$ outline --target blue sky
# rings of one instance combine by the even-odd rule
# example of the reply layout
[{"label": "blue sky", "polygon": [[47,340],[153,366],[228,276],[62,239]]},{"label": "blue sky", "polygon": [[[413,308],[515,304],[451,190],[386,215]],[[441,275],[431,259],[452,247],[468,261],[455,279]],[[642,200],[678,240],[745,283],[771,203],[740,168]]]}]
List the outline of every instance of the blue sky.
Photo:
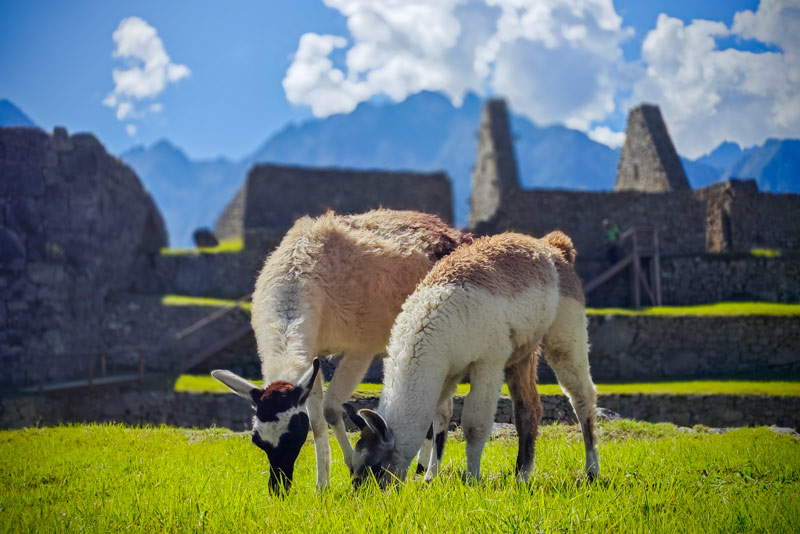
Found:
[{"label": "blue sky", "polygon": [[[420,11],[371,0],[275,0],[166,2],[145,0],[0,2],[0,98],[8,98],[45,129],[64,124],[71,131],[93,131],[112,153],[167,137],[193,157],[242,157],[287,123],[350,110],[360,102],[388,96],[397,100],[424,89],[441,91],[456,102],[468,90],[507,96],[513,109],[542,124],[559,123],[582,130],[607,144],[619,144],[627,106],[644,99],[660,104],[681,152],[695,157],[727,138],[748,146],[770,137],[800,137],[800,103],[795,76],[800,75],[800,48],[797,37],[799,0],[740,1],[696,1],[651,2],[590,0],[590,11],[576,12],[576,0],[531,0],[518,10],[502,11],[479,0],[431,2]],[[139,64],[143,47],[168,61],[163,87],[145,91],[134,78],[127,91],[112,79],[112,70],[123,71]],[[117,46],[129,46],[134,55],[111,57]],[[151,32],[161,44],[140,41]],[[735,20],[735,13],[748,10],[752,14]],[[525,18],[526,9],[541,15]],[[697,25],[695,19],[714,21]]]}]

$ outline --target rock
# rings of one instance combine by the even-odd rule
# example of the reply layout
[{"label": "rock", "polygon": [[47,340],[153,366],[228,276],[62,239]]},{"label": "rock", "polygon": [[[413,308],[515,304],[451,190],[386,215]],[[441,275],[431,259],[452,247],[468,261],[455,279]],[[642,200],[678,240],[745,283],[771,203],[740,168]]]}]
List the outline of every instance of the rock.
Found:
[{"label": "rock", "polygon": [[218,240],[211,230],[204,228],[200,228],[195,230],[193,234],[193,239],[197,247],[215,247],[219,244]]}]

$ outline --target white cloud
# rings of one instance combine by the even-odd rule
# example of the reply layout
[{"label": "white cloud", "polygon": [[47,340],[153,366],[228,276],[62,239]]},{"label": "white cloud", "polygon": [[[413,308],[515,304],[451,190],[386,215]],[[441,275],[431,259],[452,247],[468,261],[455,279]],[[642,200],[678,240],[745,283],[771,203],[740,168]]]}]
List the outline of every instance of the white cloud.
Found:
[{"label": "white cloud", "polygon": [[[541,124],[558,123],[587,132],[594,139],[614,147],[622,144],[622,133],[612,131],[607,124],[643,101],[659,104],[679,152],[692,158],[709,151],[726,139],[748,146],[761,143],[768,137],[800,137],[800,4],[799,0],[762,0],[756,11],[737,12],[730,27],[721,22],[696,20],[688,24],[663,14],[643,42],[640,61],[625,62],[620,46],[632,35],[609,0],[322,0],[347,18],[347,36],[304,34],[282,84],[290,103],[309,106],[317,117],[348,112],[375,95],[387,95],[397,102],[424,89],[442,92],[458,105],[467,91],[505,96],[514,110]],[[768,45],[768,52],[756,53],[730,48],[720,49],[719,40],[755,40]]]},{"label": "white cloud", "polygon": [[[795,0],[762,0],[756,12],[746,11],[737,13],[730,28],[720,22],[696,20],[687,25],[677,19],[661,14],[654,29],[647,35],[642,48],[642,59],[646,64],[646,70],[642,78],[636,83],[630,103],[649,101],[659,103],[678,151],[689,157],[696,157],[708,152],[727,139],[745,146],[759,144],[769,137],[797,137],[800,133],[800,36],[800,4]],[[758,53],[729,48],[721,50],[717,38],[752,39],[777,46],[778,50]]]},{"label": "white cloud", "polygon": [[606,145],[612,148],[616,148],[622,146],[625,140],[625,133],[612,131],[611,129],[606,126],[597,126],[588,132],[588,137],[595,141]]},{"label": "white cloud", "polygon": [[[147,112],[160,113],[164,107],[158,102],[153,103],[143,111],[138,110],[136,106],[137,101],[152,99],[162,93],[168,84],[189,76],[191,72],[188,66],[172,63],[155,28],[139,17],[129,17],[122,20],[112,36],[116,46],[113,57],[125,60],[128,65],[128,69],[114,69],[111,74],[115,84],[114,90],[102,101],[105,106],[116,108],[116,115],[119,120],[142,118]],[[136,127],[130,124],[125,127],[130,135],[136,132]]]},{"label": "white cloud", "polygon": [[133,137],[137,132],[138,131],[138,127],[134,124],[126,124],[125,129],[129,136]]},{"label": "white cloud", "polygon": [[[401,2],[386,0],[322,0],[347,17],[350,41],[340,36],[304,34],[282,84],[291,103],[310,106],[316,116],[348,112],[375,95],[384,94],[397,101],[424,90],[441,91],[458,105],[467,91],[499,94],[507,97],[515,110],[540,123],[560,123],[587,130],[594,121],[602,120],[615,109],[614,97],[625,67],[620,46],[632,33],[625,29],[610,0],[412,0]],[[346,49],[343,66],[335,66],[331,58],[335,49]]]}]

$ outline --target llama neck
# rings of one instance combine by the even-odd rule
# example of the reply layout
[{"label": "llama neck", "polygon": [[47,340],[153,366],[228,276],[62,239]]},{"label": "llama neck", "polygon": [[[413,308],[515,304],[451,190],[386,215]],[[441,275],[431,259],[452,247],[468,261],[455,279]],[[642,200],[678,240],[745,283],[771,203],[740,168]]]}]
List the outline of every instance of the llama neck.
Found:
[{"label": "llama neck", "polygon": [[259,303],[255,305],[252,320],[257,339],[259,354],[262,364],[262,374],[266,384],[278,380],[284,380],[294,383],[307,371],[315,354],[314,349],[314,333],[316,329],[316,316],[307,304],[299,284],[294,283],[279,285],[258,295]]},{"label": "llama neck", "polygon": [[384,384],[378,408],[395,436],[395,448],[402,458],[409,463],[420,447],[427,431],[434,419],[437,403],[441,394],[444,378],[436,368],[420,364],[424,356],[416,353],[414,359],[418,365],[408,365],[409,358],[394,357],[385,362],[384,373]]}]

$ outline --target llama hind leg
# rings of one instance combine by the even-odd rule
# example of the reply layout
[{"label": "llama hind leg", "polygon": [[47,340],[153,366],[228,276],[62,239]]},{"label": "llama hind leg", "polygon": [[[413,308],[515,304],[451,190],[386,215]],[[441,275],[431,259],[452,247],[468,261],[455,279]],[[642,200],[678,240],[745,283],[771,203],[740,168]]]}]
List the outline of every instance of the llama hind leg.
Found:
[{"label": "llama hind leg", "polygon": [[353,449],[347,436],[344,422],[342,417],[343,411],[342,405],[348,401],[363,378],[372,361],[372,356],[366,356],[355,354],[348,355],[344,354],[341,359],[325,393],[323,402],[324,418],[332,428],[335,436],[342,450],[345,463],[348,469],[352,469],[352,461]]},{"label": "llama hind leg", "polygon": [[503,381],[503,368],[499,366],[481,365],[470,368],[471,383],[470,392],[465,399],[461,421],[466,442],[467,478],[476,480],[480,478],[480,460],[486,442],[490,436],[501,388]]},{"label": "llama hind leg", "polygon": [[559,306],[556,318],[545,336],[544,343],[548,362],[555,373],[560,386],[569,398],[577,417],[582,431],[586,454],[586,472],[590,479],[594,479],[599,473],[599,459],[595,431],[596,391],[591,378],[588,356],[589,345],[588,341],[587,322],[583,305],[574,299],[564,298]]},{"label": "llama hind leg", "polygon": [[308,409],[312,432],[314,437],[317,471],[317,490],[321,491],[328,487],[330,476],[330,466],[331,456],[330,445],[328,437],[328,426],[323,413],[323,400],[322,377],[320,372],[316,379],[311,392],[307,401]]},{"label": "llama hind leg", "polygon": [[519,444],[515,470],[517,479],[524,482],[528,482],[534,463],[535,442],[538,434],[538,427],[542,413],[542,408],[537,386],[537,363],[538,350],[530,354],[520,354],[520,359],[514,358],[518,363],[506,369],[506,378],[512,400],[514,416],[514,423],[517,431]]}]

